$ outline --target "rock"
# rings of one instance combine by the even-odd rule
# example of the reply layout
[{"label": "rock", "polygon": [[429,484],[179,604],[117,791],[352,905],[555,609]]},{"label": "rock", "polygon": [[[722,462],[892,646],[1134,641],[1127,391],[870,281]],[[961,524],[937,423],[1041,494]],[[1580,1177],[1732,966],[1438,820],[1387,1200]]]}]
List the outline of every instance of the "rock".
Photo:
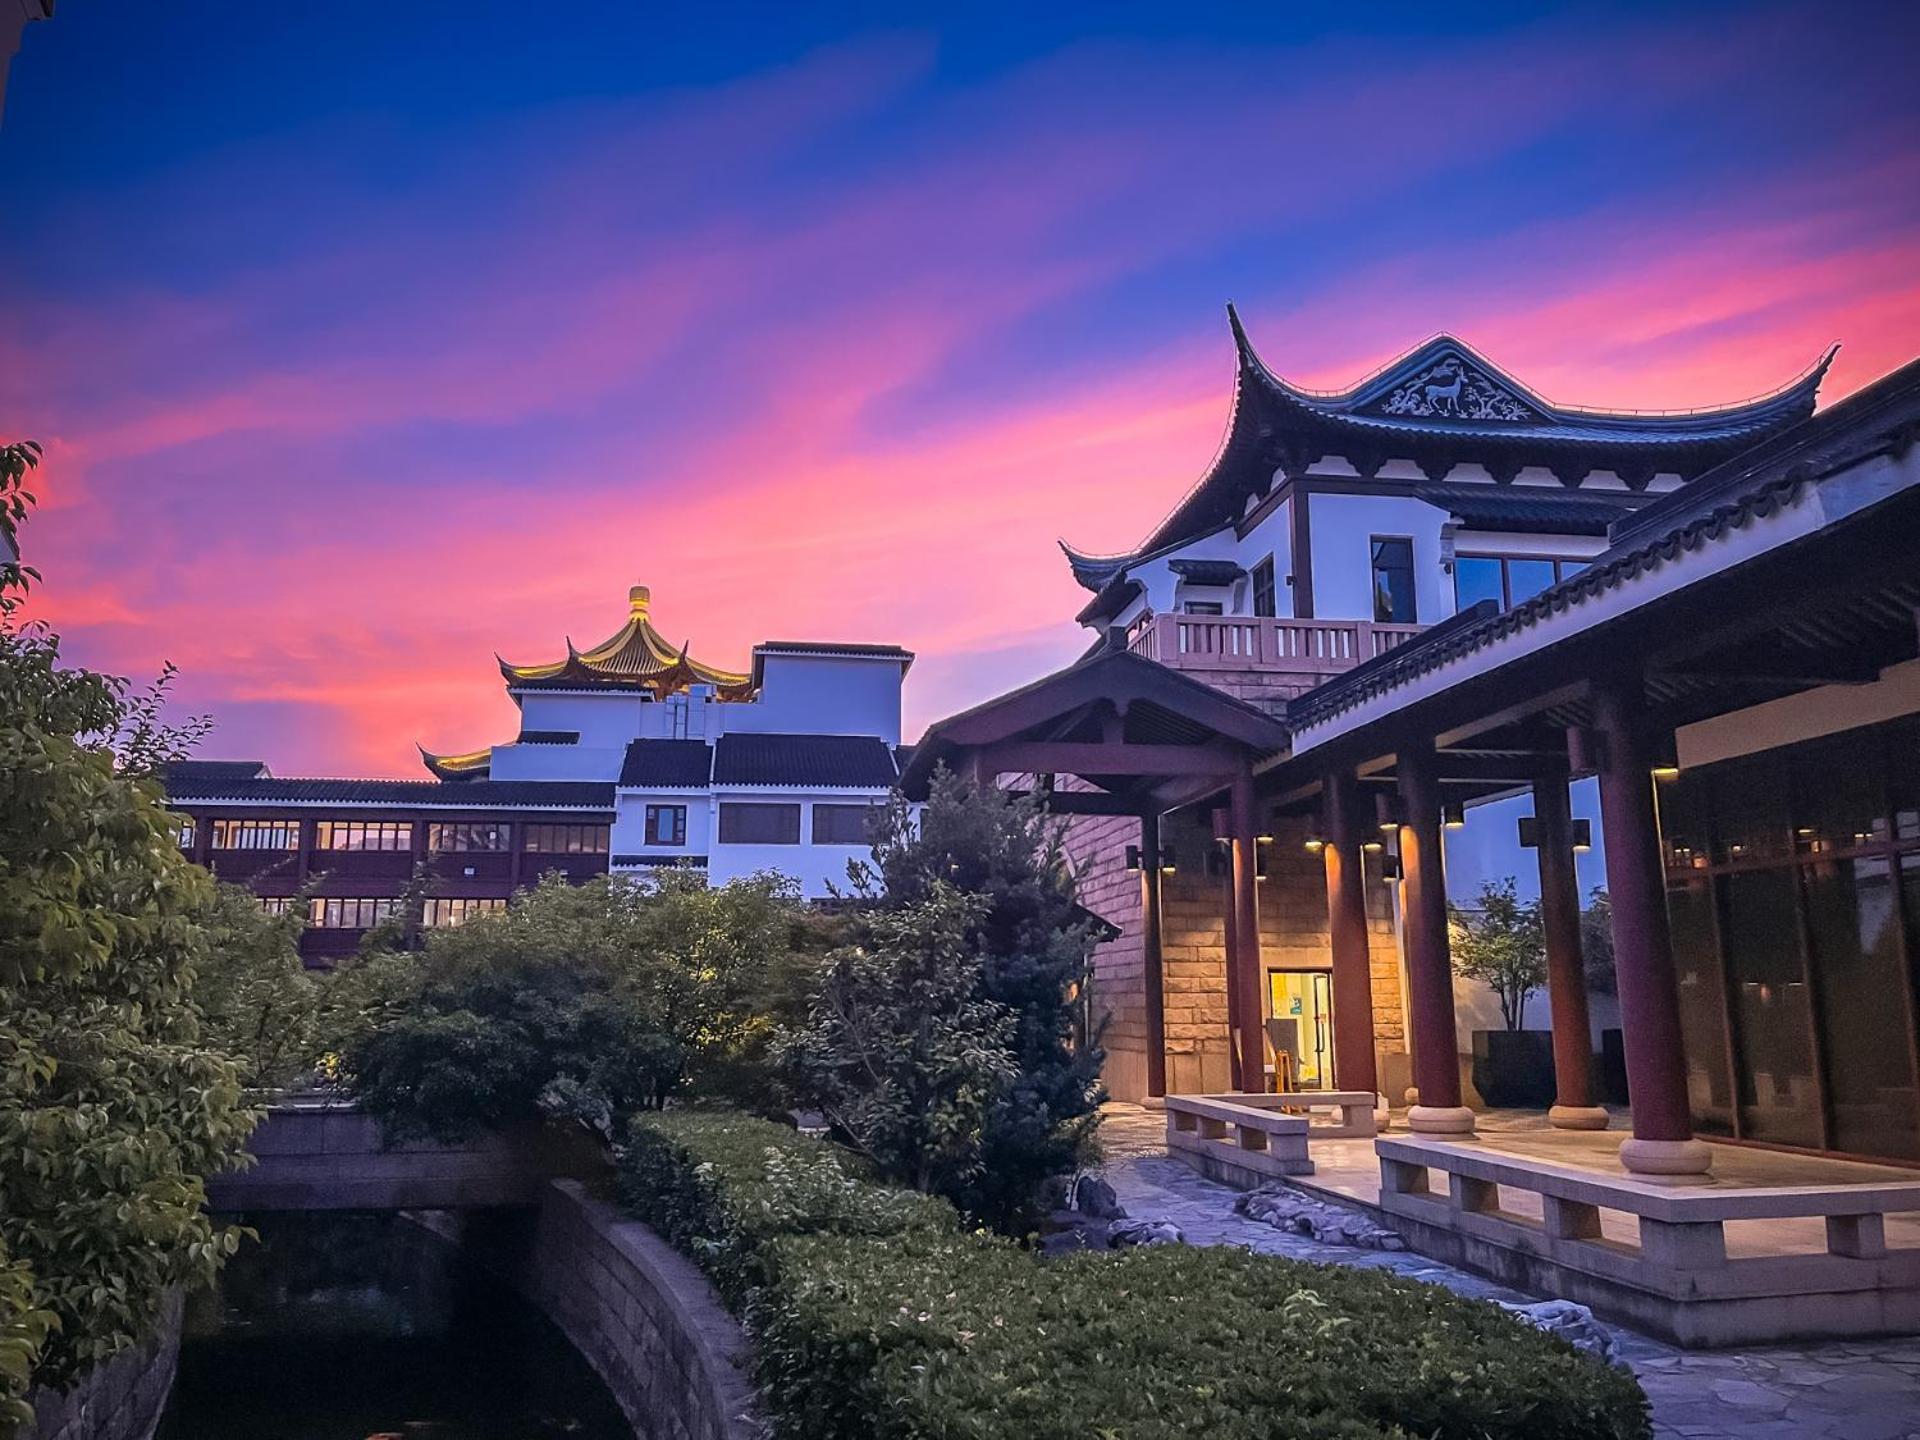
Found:
[{"label": "rock", "polygon": [[1536,1327],[1565,1340],[1575,1348],[1610,1363],[1614,1359],[1615,1342],[1611,1333],[1597,1321],[1588,1307],[1567,1300],[1551,1300],[1533,1304],[1519,1305],[1496,1301],[1508,1312]]},{"label": "rock", "polygon": [[1113,1220],[1106,1228],[1106,1240],[1111,1247],[1118,1248],[1185,1243],[1184,1233],[1170,1221],[1149,1219],[1122,1219]]},{"label": "rock", "polygon": [[1119,1202],[1116,1192],[1110,1184],[1094,1174],[1082,1174],[1073,1182],[1071,1207],[1091,1217],[1110,1220],[1126,1218],[1127,1212]]},{"label": "rock", "polygon": [[1255,1221],[1310,1238],[1322,1244],[1395,1251],[1405,1249],[1405,1242],[1398,1234],[1372,1221],[1359,1211],[1312,1198],[1289,1186],[1272,1184],[1240,1195],[1235,1202],[1236,1211]]}]

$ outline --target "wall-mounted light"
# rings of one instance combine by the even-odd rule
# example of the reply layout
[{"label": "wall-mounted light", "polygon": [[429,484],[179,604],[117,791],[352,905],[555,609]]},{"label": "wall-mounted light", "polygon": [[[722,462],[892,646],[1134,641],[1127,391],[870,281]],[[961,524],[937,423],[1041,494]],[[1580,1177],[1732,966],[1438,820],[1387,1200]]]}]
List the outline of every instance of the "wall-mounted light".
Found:
[{"label": "wall-mounted light", "polygon": [[1405,823],[1405,809],[1398,794],[1382,792],[1375,795],[1375,805],[1378,828],[1383,832],[1392,833]]},{"label": "wall-mounted light", "polygon": [[1178,869],[1177,860],[1177,852],[1171,847],[1165,847],[1159,852],[1160,866],[1161,872],[1166,875],[1176,874]]},{"label": "wall-mounted light", "polygon": [[1255,837],[1257,844],[1264,845],[1270,845],[1274,843],[1275,839],[1274,835],[1270,834],[1260,834]]},{"label": "wall-mounted light", "polygon": [[1400,858],[1397,854],[1389,853],[1383,853],[1380,858],[1381,875],[1384,880],[1396,880],[1402,877],[1402,867]]},{"label": "wall-mounted light", "polygon": [[1326,842],[1324,837],[1316,832],[1309,832],[1304,841],[1304,847],[1307,851],[1317,853],[1324,849]]},{"label": "wall-mounted light", "polygon": [[1660,781],[1668,781],[1678,778],[1681,772],[1678,764],[1662,763],[1652,767],[1650,772],[1653,778]]},{"label": "wall-mounted light", "polygon": [[1369,840],[1362,843],[1362,850],[1371,853],[1383,853],[1385,849],[1384,842],[1377,840]]},{"label": "wall-mounted light", "polygon": [[1460,829],[1466,827],[1465,802],[1459,801],[1444,802],[1441,809],[1443,827],[1447,829]]},{"label": "wall-mounted light", "polygon": [[1521,848],[1538,848],[1538,822],[1535,816],[1523,816],[1518,819],[1518,841]]},{"label": "wall-mounted light", "polygon": [[1572,847],[1576,853],[1586,852],[1592,850],[1592,825],[1590,820],[1585,818],[1575,818],[1571,825]]},{"label": "wall-mounted light", "polygon": [[1124,867],[1127,871],[1136,872],[1142,869],[1142,863],[1143,859],[1141,847],[1137,845],[1127,845],[1125,849]]}]

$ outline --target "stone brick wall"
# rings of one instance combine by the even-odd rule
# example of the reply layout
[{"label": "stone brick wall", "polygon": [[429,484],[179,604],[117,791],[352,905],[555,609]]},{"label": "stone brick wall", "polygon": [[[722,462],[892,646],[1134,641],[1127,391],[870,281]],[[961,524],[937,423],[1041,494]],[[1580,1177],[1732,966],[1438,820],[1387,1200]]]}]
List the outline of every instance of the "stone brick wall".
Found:
[{"label": "stone brick wall", "polygon": [[[1179,856],[1180,872],[1163,878],[1162,938],[1168,1089],[1173,1093],[1217,1092],[1229,1088],[1230,1043],[1226,1020],[1225,879],[1204,873],[1213,838],[1204,818],[1189,814],[1165,819],[1162,840]],[[1119,937],[1098,947],[1094,958],[1096,1007],[1106,1015],[1107,1086],[1116,1099],[1139,1100],[1146,1092],[1145,986],[1140,876],[1124,869],[1124,847],[1138,842],[1138,824],[1130,818],[1078,817],[1070,823],[1067,846],[1082,904],[1123,930]],[[1266,846],[1259,892],[1263,964],[1273,968],[1319,968],[1330,963],[1324,870],[1320,858],[1303,848],[1309,825],[1303,820],[1279,821],[1273,845]],[[1391,889],[1377,879],[1368,885],[1375,1048],[1383,1083],[1394,1096],[1407,1081],[1406,1043]]]},{"label": "stone brick wall", "polygon": [[496,1266],[553,1320],[606,1383],[640,1440],[758,1440],[766,1433],[747,1374],[747,1345],[742,1331],[697,1269],[645,1226],[591,1196],[579,1180],[553,1180],[542,1201],[530,1247],[511,1265],[499,1267],[500,1253],[472,1229],[466,1238],[480,1261]]},{"label": "stone brick wall", "polygon": [[29,1395],[36,1421],[24,1431],[21,1440],[150,1440],[158,1425],[175,1379],[181,1331],[182,1299],[178,1291],[168,1299],[161,1323],[154,1336],[140,1346],[128,1348],[96,1367],[67,1392],[36,1390]]}]

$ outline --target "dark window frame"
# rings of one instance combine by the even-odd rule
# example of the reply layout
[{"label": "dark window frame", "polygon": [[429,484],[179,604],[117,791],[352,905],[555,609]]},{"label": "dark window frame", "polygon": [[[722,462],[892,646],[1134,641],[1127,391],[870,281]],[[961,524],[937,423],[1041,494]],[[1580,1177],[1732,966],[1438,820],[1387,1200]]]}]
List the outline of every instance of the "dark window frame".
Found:
[{"label": "dark window frame", "polygon": [[[1417,551],[1414,538],[1408,535],[1371,535],[1369,539],[1370,583],[1373,599],[1374,623],[1418,624],[1418,600]],[[1403,567],[1382,565],[1381,550],[1382,545],[1403,545],[1405,549],[1406,602],[1409,613],[1404,617],[1380,613],[1395,606],[1392,590],[1382,591],[1381,580],[1382,571],[1397,572]],[[1383,598],[1389,602],[1382,606]]]},{"label": "dark window frame", "polygon": [[[1586,566],[1590,561],[1562,556],[1525,553],[1491,553],[1474,551],[1470,552],[1455,552],[1454,569],[1456,611],[1461,608],[1459,590],[1459,564],[1463,561],[1490,561],[1499,563],[1501,579],[1501,609],[1511,609],[1514,605],[1511,562],[1534,562],[1551,563],[1554,567],[1554,585],[1559,583]],[[1532,590],[1526,598],[1540,592]]]},{"label": "dark window frame", "polygon": [[1275,558],[1271,553],[1257,562],[1250,573],[1250,604],[1253,616],[1265,618],[1277,618],[1277,578]]},{"label": "dark window frame", "polygon": [[[644,844],[671,847],[684,847],[687,842],[687,822],[688,806],[684,803],[659,802],[646,804],[644,816]],[[661,817],[672,817],[672,823],[664,835],[658,822]]]},{"label": "dark window frame", "polygon": [[[797,801],[721,801],[718,807],[718,844],[797,845],[801,843],[801,803]],[[753,819],[773,819],[777,814],[781,822],[778,835],[770,839],[760,835],[741,835],[741,828]]]},{"label": "dark window frame", "polygon": [[[856,802],[816,802],[811,806],[810,827],[811,844],[870,846],[870,826],[874,812],[880,807],[874,802],[860,801]],[[843,835],[823,834],[823,829],[831,830],[835,823],[850,818],[857,820],[858,834],[852,839]]]}]

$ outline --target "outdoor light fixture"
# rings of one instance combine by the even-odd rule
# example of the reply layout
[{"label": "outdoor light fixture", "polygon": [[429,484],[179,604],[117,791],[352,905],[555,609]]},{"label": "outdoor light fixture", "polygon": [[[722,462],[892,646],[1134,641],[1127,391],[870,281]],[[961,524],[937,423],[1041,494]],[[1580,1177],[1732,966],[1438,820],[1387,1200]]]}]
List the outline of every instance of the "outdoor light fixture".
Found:
[{"label": "outdoor light fixture", "polygon": [[1316,832],[1309,832],[1304,841],[1304,847],[1307,851],[1317,853],[1324,849],[1326,842],[1323,836]]},{"label": "outdoor light fixture", "polygon": [[1537,818],[1533,816],[1523,816],[1518,819],[1518,842],[1521,848],[1538,848],[1538,825]]},{"label": "outdoor light fixture", "polygon": [[1381,831],[1390,833],[1396,831],[1404,822],[1404,808],[1397,795],[1383,792],[1375,795],[1375,805],[1378,827]]},{"label": "outdoor light fixture", "polygon": [[1257,844],[1270,845],[1274,843],[1275,837],[1271,834],[1260,834],[1255,837]]},{"label": "outdoor light fixture", "polygon": [[1680,775],[1680,768],[1675,764],[1664,763],[1653,767],[1650,772],[1654,779],[1664,781],[1675,779]]},{"label": "outdoor light fixture", "polygon": [[1159,856],[1161,863],[1160,867],[1163,874],[1177,874],[1177,854],[1173,848],[1169,847],[1161,850]]},{"label": "outdoor light fixture", "polygon": [[1455,801],[1442,804],[1442,826],[1447,829],[1462,829],[1466,823],[1464,802]]},{"label": "outdoor light fixture", "polygon": [[1572,849],[1577,853],[1590,851],[1592,847],[1592,829],[1591,820],[1584,818],[1576,818],[1571,822]]},{"label": "outdoor light fixture", "polygon": [[1375,853],[1383,853],[1385,848],[1383,842],[1378,840],[1370,840],[1363,843],[1361,848],[1366,852]]},{"label": "outdoor light fixture", "polygon": [[1402,872],[1400,856],[1390,853],[1383,853],[1380,858],[1381,872],[1382,878],[1386,880],[1397,880],[1401,878]]},{"label": "outdoor light fixture", "polygon": [[1137,845],[1127,845],[1125,849],[1125,857],[1124,868],[1129,871],[1139,871],[1142,867],[1143,857],[1141,847]]},{"label": "outdoor light fixture", "polygon": [[1674,738],[1669,734],[1656,740],[1655,745],[1656,755],[1651,770],[1652,776],[1657,780],[1665,781],[1677,778],[1680,772]]}]

